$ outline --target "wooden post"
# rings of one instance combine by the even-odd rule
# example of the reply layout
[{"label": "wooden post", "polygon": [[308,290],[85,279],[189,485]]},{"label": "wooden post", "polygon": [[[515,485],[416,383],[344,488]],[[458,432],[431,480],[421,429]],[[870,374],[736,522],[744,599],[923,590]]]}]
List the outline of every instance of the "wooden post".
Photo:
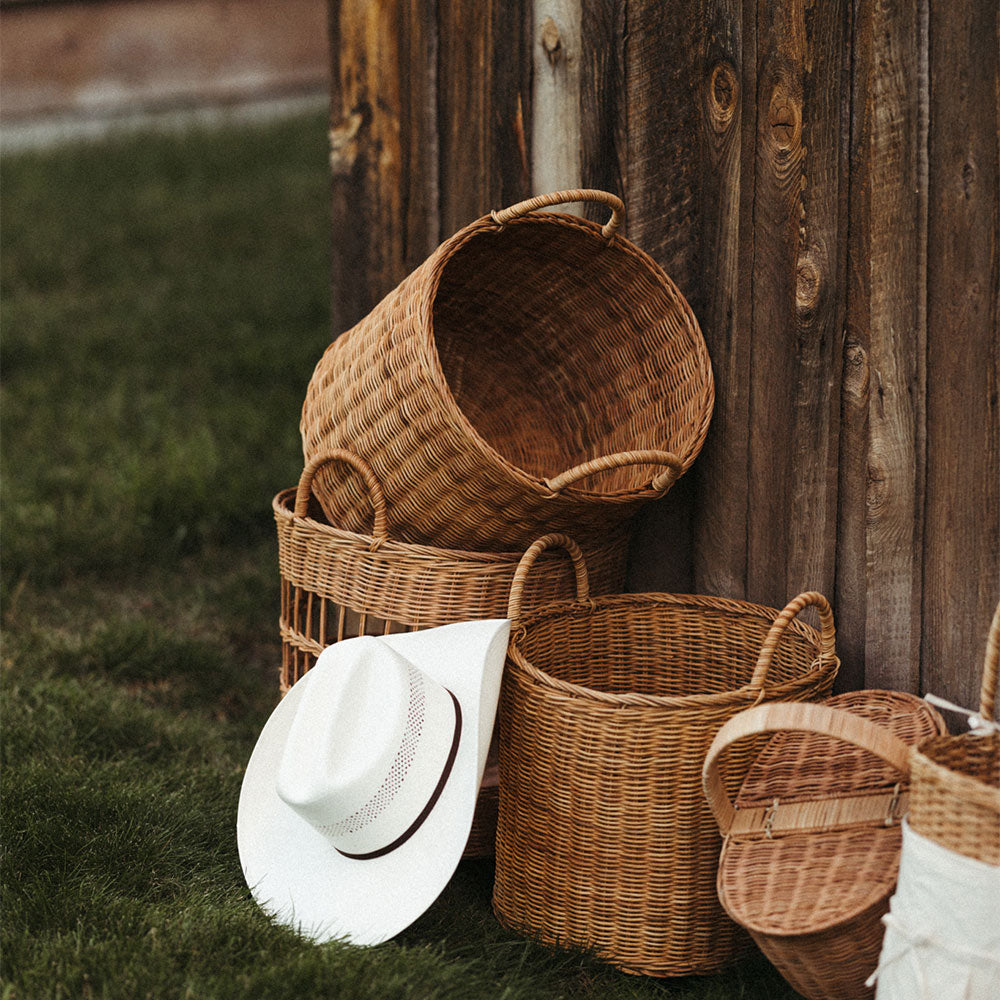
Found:
[{"label": "wooden post", "polygon": [[[581,114],[580,91],[581,50],[580,37],[581,17],[580,0],[535,0],[533,7],[533,117],[531,170],[533,191],[537,193],[578,188],[581,184]],[[580,214],[583,206],[572,204],[559,209]]]}]

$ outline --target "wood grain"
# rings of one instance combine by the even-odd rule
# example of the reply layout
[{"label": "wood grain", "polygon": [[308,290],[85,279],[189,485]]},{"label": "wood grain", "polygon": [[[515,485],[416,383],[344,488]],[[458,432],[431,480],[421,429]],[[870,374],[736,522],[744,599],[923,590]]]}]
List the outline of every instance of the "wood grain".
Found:
[{"label": "wood grain", "polygon": [[492,209],[506,207],[530,196],[531,76],[531,5],[529,0],[487,0],[473,5],[455,0],[440,0],[438,11],[438,59],[437,64],[440,180],[440,235],[441,240]]},{"label": "wood grain", "polygon": [[922,71],[925,36],[919,6],[903,6],[890,13],[873,0],[863,0],[855,10],[848,303],[848,334],[844,352],[837,596],[845,665],[841,684],[848,687],[873,686],[912,691],[918,687],[920,621],[926,323],[924,304],[926,216],[926,74]]},{"label": "wood grain", "polygon": [[[581,118],[580,82],[581,66],[581,0],[533,0],[532,31],[532,137],[531,174],[533,191],[539,193],[580,188],[581,166],[580,122]],[[582,204],[562,206],[561,211],[582,214]]]},{"label": "wood grain", "polygon": [[840,139],[845,135],[848,96],[842,82],[850,60],[845,3],[762,3],[757,6],[757,146],[754,221],[752,341],[750,363],[750,465],[747,592],[750,599],[780,606],[788,596],[809,588],[832,594],[835,568],[841,332],[844,320],[842,287],[846,242],[846,149]]},{"label": "wood grain", "polygon": [[[696,467],[666,498],[643,513],[630,566],[631,588],[693,589],[742,597],[745,586],[746,532],[747,381],[748,327],[740,318],[748,316],[749,294],[740,298],[740,221],[747,222],[753,172],[743,173],[743,164],[753,162],[744,143],[743,17],[740,4],[686,2],[672,5],[630,0],[623,14],[614,9],[598,19],[600,24],[625,24],[628,41],[624,48],[625,116],[603,132],[605,155],[592,161],[612,180],[621,172],[629,215],[629,236],[663,266],[687,297],[700,322],[713,359],[717,403],[708,441]],[[603,63],[613,80],[619,56],[612,45]],[[601,136],[601,129],[592,125],[584,135]]]},{"label": "wood grain", "polygon": [[986,635],[1000,589],[1000,368],[998,230],[1000,226],[1000,172],[998,162],[998,9],[994,0],[967,0],[959,4],[935,0],[930,5],[929,219],[927,253],[927,439],[922,666],[921,687],[976,709]]},{"label": "wood grain", "polygon": [[[581,11],[580,127],[581,139],[581,178],[583,187],[603,189],[625,198],[624,181],[627,139],[626,130],[625,32],[626,0],[582,0]],[[586,206],[584,215],[596,221],[601,219],[597,206]],[[629,216],[627,211],[623,234],[628,235]]]},{"label": "wood grain", "polygon": [[749,377],[752,288],[752,269],[745,265],[754,253],[752,221],[755,184],[756,86],[756,20],[742,3],[716,3],[713,20],[706,26],[706,44],[700,82],[701,265],[704,290],[701,318],[716,381],[716,402],[712,426],[696,472],[699,489],[694,527],[694,585],[697,592],[744,598],[747,592],[747,539],[749,448]]},{"label": "wood grain", "polygon": [[431,252],[438,242],[436,115],[434,99],[434,25],[424,17],[424,5],[417,0],[382,0],[377,4],[359,0],[332,0],[330,7],[331,63],[331,151],[333,252],[332,257],[332,320],[334,336],[353,325]]}]

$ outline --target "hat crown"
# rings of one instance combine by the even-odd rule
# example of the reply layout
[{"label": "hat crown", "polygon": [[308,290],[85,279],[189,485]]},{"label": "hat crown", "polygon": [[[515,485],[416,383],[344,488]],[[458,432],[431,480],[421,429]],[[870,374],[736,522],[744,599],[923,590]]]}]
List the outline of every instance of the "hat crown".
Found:
[{"label": "hat crown", "polygon": [[308,682],[289,731],[275,783],[278,796],[345,853],[366,853],[388,844],[416,817],[440,777],[455,734],[455,706],[448,691],[375,637],[360,637],[340,644],[338,669],[310,671],[302,681]]}]

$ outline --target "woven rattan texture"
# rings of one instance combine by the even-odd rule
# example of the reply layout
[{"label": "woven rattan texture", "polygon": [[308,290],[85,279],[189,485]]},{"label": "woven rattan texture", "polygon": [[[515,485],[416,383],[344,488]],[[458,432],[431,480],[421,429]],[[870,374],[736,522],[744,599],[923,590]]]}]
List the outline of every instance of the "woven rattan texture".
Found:
[{"label": "woven rattan texture", "polygon": [[[759,699],[817,699],[828,693],[839,663],[833,653],[832,618],[823,644],[817,630],[793,620],[777,648],[763,692],[746,689],[776,610],[703,596],[627,595],[563,603],[523,616],[510,648],[500,710],[500,805],[494,909],[502,922],[553,945],[589,947],[623,969],[662,977],[715,970],[733,959],[749,941],[721,909],[714,889],[721,838],[702,791],[701,772],[706,749],[725,720]],[[760,744],[742,747],[728,759],[727,779],[733,794]]]},{"label": "woven rattan texture", "polygon": [[[956,736],[942,736],[927,740],[911,755],[912,784],[909,823],[915,831],[958,853],[1000,867],[1000,731],[982,733],[972,732]],[[986,721],[997,719],[996,698],[1000,660],[1000,607],[998,603],[988,636],[980,697],[979,716]]]},{"label": "woven rattan texture", "polygon": [[[901,841],[898,812],[888,826],[878,817],[861,828],[855,823],[804,832],[791,831],[728,836],[720,859],[718,893],[727,913],[749,930],[760,948],[798,991],[811,1000],[845,1000],[872,996],[864,981],[877,965],[884,930],[880,921],[895,885]],[[864,795],[893,797],[907,792],[907,777],[867,750],[819,733],[780,732],[767,743],[750,769],[735,801],[741,811],[781,803],[821,802]],[[825,701],[830,707],[845,710],[878,724],[910,746],[945,730],[938,712],[914,695],[887,691],[863,691],[841,694]]]},{"label": "woven rattan texture", "polygon": [[[463,552],[386,540],[373,550],[373,536],[334,528],[315,507],[309,516],[294,516],[295,489],[281,491],[272,502],[277,527],[281,598],[280,629],[283,644],[281,682],[283,693],[311,667],[324,647],[334,642],[361,634],[379,635],[477,619],[506,617],[509,592],[520,553]],[[593,588],[599,594],[623,589],[628,540],[627,526],[613,530],[587,551]],[[567,560],[555,552],[541,556],[526,584],[525,607],[535,607],[573,595],[574,575]],[[348,479],[341,470],[341,482]]]},{"label": "woven rattan texture", "polygon": [[[333,342],[316,367],[303,406],[301,428],[306,460],[331,447],[349,447],[369,462],[386,492],[390,534],[401,540],[467,549],[522,550],[544,530],[566,530],[583,540],[596,537],[634,514],[638,505],[661,495],[699,454],[715,400],[709,358],[697,323],[681,293],[651,258],[622,238],[606,239],[597,225],[572,216],[544,212],[520,218],[501,228],[487,216],[450,238],[360,323]],[[355,483],[343,487],[333,470],[318,475],[315,489],[329,521],[362,532],[369,516],[368,497]],[[679,468],[652,487],[666,466],[639,463],[599,472],[578,484],[551,489],[545,482],[583,463],[617,453],[649,450],[674,453]]]}]

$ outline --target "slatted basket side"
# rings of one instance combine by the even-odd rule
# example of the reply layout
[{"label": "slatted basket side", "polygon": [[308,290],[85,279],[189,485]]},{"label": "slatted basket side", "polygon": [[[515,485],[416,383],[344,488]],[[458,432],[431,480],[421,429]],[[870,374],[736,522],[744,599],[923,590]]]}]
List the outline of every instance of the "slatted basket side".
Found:
[{"label": "slatted basket side", "polygon": [[[322,454],[305,468],[298,487],[280,492],[272,503],[277,529],[281,594],[280,627],[282,642],[281,688],[286,692],[313,664],[326,645],[359,635],[380,635],[445,625],[452,622],[505,616],[513,577],[521,554],[459,551],[396,541],[388,537],[384,497],[374,472],[353,454],[340,450]],[[317,472],[336,462],[351,467],[368,492],[373,522],[370,535],[346,531],[327,523],[310,492]],[[610,532],[588,551],[597,592],[622,589],[630,528],[626,525]],[[553,553],[544,558],[528,583],[524,605],[533,608],[571,595],[574,581],[563,560]]]}]

